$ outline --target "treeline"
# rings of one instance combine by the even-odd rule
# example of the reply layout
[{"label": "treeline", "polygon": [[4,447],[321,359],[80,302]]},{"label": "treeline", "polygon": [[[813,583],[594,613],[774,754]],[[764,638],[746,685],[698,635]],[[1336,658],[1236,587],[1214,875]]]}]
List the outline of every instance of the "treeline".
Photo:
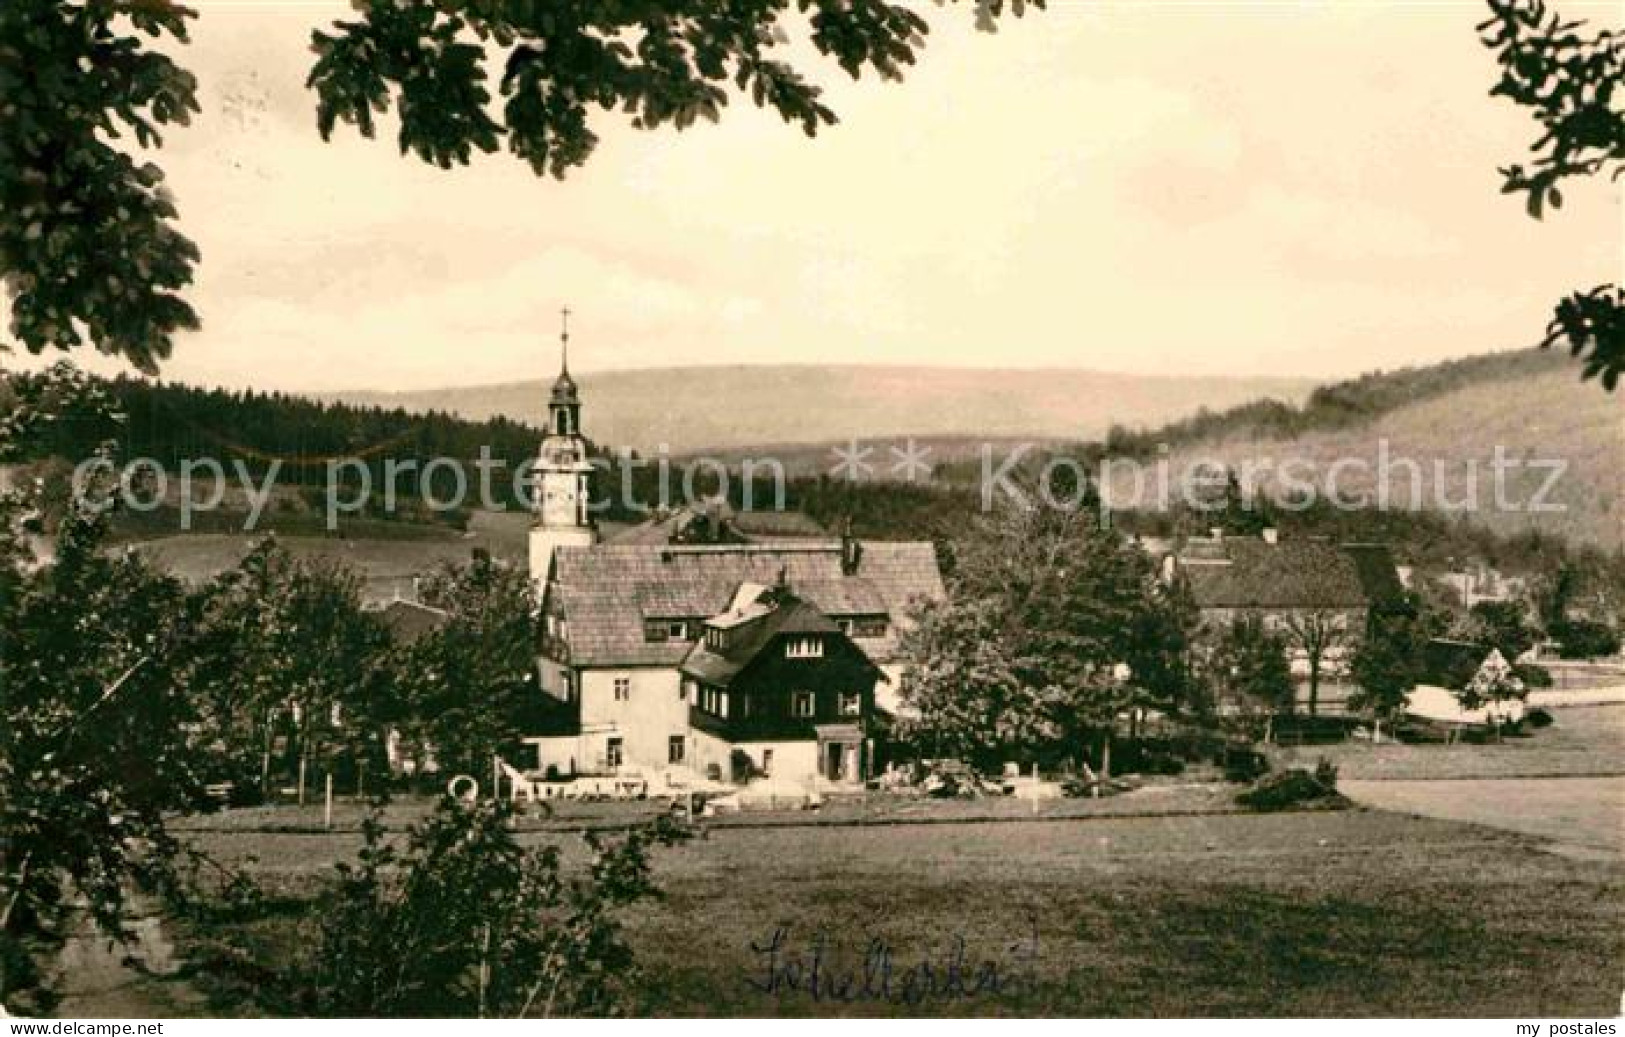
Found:
[{"label": "treeline", "polygon": [[1410,367],[1388,372],[1376,371],[1315,389],[1301,407],[1267,398],[1217,412],[1202,407],[1190,417],[1153,429],[1112,425],[1103,443],[1082,445],[1107,456],[1144,458],[1154,456],[1160,448],[1231,439],[1253,440],[1290,439],[1312,432],[1334,430],[1370,422],[1402,407],[1436,398],[1472,385],[1530,377],[1568,364],[1570,359],[1560,353],[1534,349],[1475,356],[1422,367]]},{"label": "treeline", "polygon": [[[19,461],[61,457],[75,460],[90,456],[104,441],[115,440],[124,459],[151,458],[173,472],[186,460],[212,459],[229,468],[238,461],[258,479],[276,465],[279,483],[305,487],[325,487],[331,463],[358,460],[366,463],[376,484],[382,482],[385,461],[417,462],[417,470],[434,457],[473,463],[484,448],[510,472],[535,455],[542,431],[532,426],[499,416],[475,423],[441,411],[420,412],[319,401],[275,391],[204,389],[120,376],[112,379],[92,379],[110,399],[114,413],[92,408],[65,411],[31,438]],[[14,374],[3,391],[24,401],[49,390],[49,374]],[[418,472],[403,469],[396,482],[406,494],[419,495]],[[515,505],[510,478],[492,480],[506,505]],[[343,478],[360,478],[353,465],[334,469]]]}]

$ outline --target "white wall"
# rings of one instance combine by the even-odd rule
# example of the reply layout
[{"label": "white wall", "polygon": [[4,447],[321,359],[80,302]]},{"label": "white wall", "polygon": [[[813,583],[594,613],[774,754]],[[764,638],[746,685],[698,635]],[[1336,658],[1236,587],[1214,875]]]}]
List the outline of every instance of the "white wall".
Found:
[{"label": "white wall", "polygon": [[[580,721],[584,730],[601,727],[612,728],[623,740],[625,765],[647,769],[665,768],[668,764],[668,739],[676,734],[688,737],[691,750],[693,738],[688,725],[688,707],[680,697],[681,686],[678,671],[672,668],[583,669],[581,677]],[[614,692],[615,678],[630,679],[630,693],[627,701],[617,701]]]},{"label": "white wall", "polygon": [[816,740],[809,739],[804,741],[782,742],[760,742],[736,743],[733,747],[746,753],[758,770],[765,770],[764,762],[767,750],[772,752],[772,765],[769,774],[774,780],[811,783],[818,775],[818,744]]}]

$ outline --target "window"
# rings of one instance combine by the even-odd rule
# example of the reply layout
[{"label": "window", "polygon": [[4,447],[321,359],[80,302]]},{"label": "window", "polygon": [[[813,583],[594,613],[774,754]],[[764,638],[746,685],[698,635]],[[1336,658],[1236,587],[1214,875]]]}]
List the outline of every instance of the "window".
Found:
[{"label": "window", "polygon": [[856,637],[865,638],[878,638],[887,636],[889,626],[888,619],[884,615],[860,617],[854,622],[854,633]]},{"label": "window", "polygon": [[715,651],[721,651],[726,649],[726,639],[723,631],[716,628],[708,628],[706,632],[706,641],[707,647]]},{"label": "window", "polygon": [[689,635],[688,628],[688,624],[682,620],[675,620],[667,622],[667,636],[672,640],[687,640]]},{"label": "window", "polygon": [[657,643],[667,641],[670,635],[667,624],[661,621],[645,621],[643,625],[643,636],[646,643]]},{"label": "window", "polygon": [[679,765],[685,762],[685,737],[681,735],[671,735],[668,740],[668,764]]},{"label": "window", "polygon": [[858,716],[861,712],[862,699],[860,694],[856,692],[842,692],[839,699],[839,708],[841,716]]},{"label": "window", "polygon": [[854,620],[847,618],[841,618],[836,620],[836,624],[839,630],[844,634],[850,636],[854,633]]},{"label": "window", "polygon": [[611,737],[607,739],[606,750],[606,765],[610,768],[619,768],[624,762],[623,741],[620,737]]},{"label": "window", "polygon": [[630,697],[630,693],[631,681],[629,677],[616,677],[613,682],[613,691],[615,701],[629,701]]},{"label": "window", "polygon": [[792,693],[792,711],[794,716],[800,718],[809,718],[814,716],[815,710],[815,697],[812,691],[797,691]]},{"label": "window", "polygon": [[773,759],[774,754],[772,748],[763,749],[762,758],[762,771],[765,777],[771,775]]},{"label": "window", "polygon": [[800,637],[789,640],[786,646],[786,658],[818,658],[823,656],[823,645],[821,639],[814,637]]}]

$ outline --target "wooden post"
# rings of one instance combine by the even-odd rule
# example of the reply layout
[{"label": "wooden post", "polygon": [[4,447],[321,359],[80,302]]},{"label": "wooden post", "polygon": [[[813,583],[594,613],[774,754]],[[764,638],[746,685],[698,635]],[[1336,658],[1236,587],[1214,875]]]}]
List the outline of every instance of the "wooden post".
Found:
[{"label": "wooden post", "polygon": [[330,769],[326,775],[325,784],[324,827],[330,830],[332,826],[333,800],[333,776]]},{"label": "wooden post", "polygon": [[500,757],[493,753],[492,762],[492,774],[493,778],[492,789],[493,799],[499,803],[501,799],[501,784]]},{"label": "wooden post", "polygon": [[1035,760],[1032,766],[1032,778],[1031,799],[1032,813],[1036,816],[1039,811],[1039,791],[1038,787],[1039,777],[1039,770],[1037,761]]},{"label": "wooden post", "polygon": [[356,795],[358,800],[365,799],[365,781],[366,759],[364,757],[357,761],[357,788]]},{"label": "wooden post", "polygon": [[301,749],[298,770],[298,779],[297,802],[300,807],[304,806],[306,802],[306,783],[307,761],[302,747]]}]

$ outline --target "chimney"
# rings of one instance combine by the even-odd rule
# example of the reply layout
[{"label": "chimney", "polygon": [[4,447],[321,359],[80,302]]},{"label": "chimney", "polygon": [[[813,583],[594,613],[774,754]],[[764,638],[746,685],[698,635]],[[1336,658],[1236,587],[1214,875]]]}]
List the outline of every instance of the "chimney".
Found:
[{"label": "chimney", "polygon": [[1278,543],[1278,529],[1274,527],[1265,527],[1261,532],[1262,539],[1267,544],[1274,545]]},{"label": "chimney", "polygon": [[841,540],[841,567],[844,575],[851,576],[856,574],[861,564],[862,545],[852,534],[850,518],[843,525]]}]

